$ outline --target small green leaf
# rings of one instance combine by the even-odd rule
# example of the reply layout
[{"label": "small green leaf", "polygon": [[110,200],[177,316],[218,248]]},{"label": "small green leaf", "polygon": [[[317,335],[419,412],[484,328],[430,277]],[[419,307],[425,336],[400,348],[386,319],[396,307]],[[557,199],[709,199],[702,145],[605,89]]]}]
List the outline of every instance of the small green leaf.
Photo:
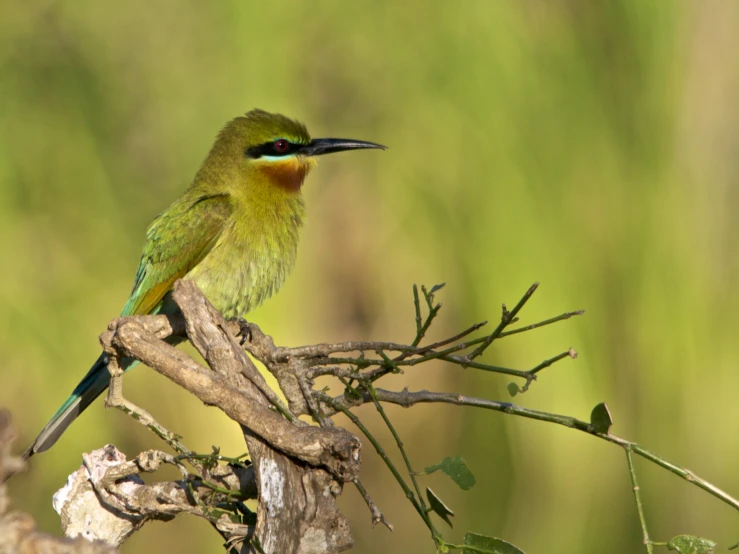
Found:
[{"label": "small green leaf", "polygon": [[606,404],[604,403],[600,403],[593,408],[590,418],[590,422],[594,432],[598,433],[607,434],[613,424],[612,418]]},{"label": "small green leaf", "polygon": [[469,532],[464,536],[464,545],[468,548],[463,548],[462,553],[465,554],[524,554],[522,550],[503,540],[496,538]]},{"label": "small green leaf", "polygon": [[445,283],[440,283],[442,284],[437,284],[432,287],[429,292],[429,294],[432,294],[442,289],[445,285]]},{"label": "small green leaf", "polygon": [[447,523],[451,527],[453,527],[451,520],[449,516],[453,516],[454,514],[428,486],[426,490],[427,497],[432,511],[433,511]]},{"label": "small green leaf", "polygon": [[440,470],[447,475],[463,490],[470,490],[476,483],[476,479],[468,467],[465,461],[462,457],[446,457],[440,463],[424,468],[424,473],[429,474],[434,472]]},{"label": "small green leaf", "polygon": [[716,543],[705,538],[688,535],[679,535],[672,538],[667,544],[667,550],[676,551],[680,554],[711,554],[715,552]]},{"label": "small green leaf", "polygon": [[511,382],[507,385],[507,389],[511,397],[515,397],[520,391],[520,388],[518,384],[513,382]]}]

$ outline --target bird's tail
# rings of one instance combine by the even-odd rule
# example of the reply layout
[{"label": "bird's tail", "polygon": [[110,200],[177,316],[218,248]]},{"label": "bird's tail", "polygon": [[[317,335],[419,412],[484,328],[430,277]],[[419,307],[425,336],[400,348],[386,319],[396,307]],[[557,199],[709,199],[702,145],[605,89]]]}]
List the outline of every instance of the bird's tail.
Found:
[{"label": "bird's tail", "polygon": [[110,380],[110,375],[107,368],[107,362],[105,354],[101,355],[69,397],[53,416],[31,445],[23,454],[23,459],[27,459],[37,453],[46,451],[52,446],[75,419],[108,387]]}]

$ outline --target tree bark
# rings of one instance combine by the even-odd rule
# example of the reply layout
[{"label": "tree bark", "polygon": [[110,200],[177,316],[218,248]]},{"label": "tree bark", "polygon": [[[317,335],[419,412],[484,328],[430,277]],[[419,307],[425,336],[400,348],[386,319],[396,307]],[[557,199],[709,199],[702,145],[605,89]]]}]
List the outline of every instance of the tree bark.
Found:
[{"label": "tree bark", "polygon": [[[256,529],[251,543],[244,543],[241,552],[289,553],[304,554],[341,552],[353,546],[348,520],[337,510],[335,498],[342,492],[343,484],[356,478],[359,470],[361,442],[348,431],[333,427],[316,427],[305,424],[287,411],[232,334],[230,326],[191,282],[180,281],[175,284],[173,298],[182,311],[188,337],[214,371],[210,371],[164,341],[168,333],[182,326],[168,317],[169,325],[159,316],[116,319],[101,337],[101,342],[113,361],[120,357],[129,356],[140,360],[194,394],[207,404],[218,407],[241,425],[254,468],[259,498]],[[287,419],[275,412],[276,405],[287,414]]]}]

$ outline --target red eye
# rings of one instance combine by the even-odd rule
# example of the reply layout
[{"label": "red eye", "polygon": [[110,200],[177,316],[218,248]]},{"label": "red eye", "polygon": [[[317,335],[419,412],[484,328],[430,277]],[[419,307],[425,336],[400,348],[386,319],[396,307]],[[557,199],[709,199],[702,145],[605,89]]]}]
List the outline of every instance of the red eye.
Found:
[{"label": "red eye", "polygon": [[276,153],[281,154],[287,153],[290,149],[290,145],[288,141],[284,139],[280,139],[273,142],[273,149]]}]

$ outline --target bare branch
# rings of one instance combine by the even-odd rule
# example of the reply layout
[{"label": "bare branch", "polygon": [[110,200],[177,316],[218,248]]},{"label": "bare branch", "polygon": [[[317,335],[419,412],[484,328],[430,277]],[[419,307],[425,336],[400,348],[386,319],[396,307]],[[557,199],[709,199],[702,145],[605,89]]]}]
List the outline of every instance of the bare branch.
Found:
[{"label": "bare branch", "polygon": [[[739,501],[714,485],[700,477],[691,471],[665,459],[638,444],[608,433],[596,432],[592,424],[573,417],[534,410],[512,404],[451,393],[433,392],[424,390],[412,392],[405,388],[401,393],[377,388],[376,392],[379,400],[407,407],[420,403],[445,403],[483,408],[532,419],[562,425],[569,428],[578,430],[628,449],[661,467],[690,482],[739,511]],[[373,401],[369,393],[365,393],[360,397],[343,395],[332,401],[333,406],[346,408]]]},{"label": "bare branch", "polygon": [[[60,513],[65,534],[71,537],[80,535],[90,540],[100,540],[118,547],[134,532],[149,521],[158,520],[169,521],[178,513],[188,513],[208,520],[217,526],[224,514],[206,507],[236,497],[246,498],[249,492],[255,492],[253,484],[253,472],[219,465],[216,485],[196,479],[191,480],[180,464],[171,455],[157,451],[146,451],[130,461],[111,444],[83,456],[84,464],[68,479],[67,483],[54,497],[54,508]],[[145,485],[138,474],[155,472],[163,464],[171,464],[179,467],[183,473],[184,480]],[[243,535],[248,530],[239,530]],[[100,509],[101,502],[106,509]]]},{"label": "bare branch", "polygon": [[179,436],[170,431],[156,421],[149,412],[137,406],[123,397],[122,388],[122,379],[124,372],[120,367],[117,356],[113,355],[108,359],[108,368],[111,378],[107,396],[105,402],[107,407],[114,407],[131,416],[137,421],[151,430],[156,435],[168,444],[172,449],[181,454],[190,454],[190,452],[179,440]]},{"label": "bare branch", "polygon": [[536,323],[521,327],[504,331],[499,334],[499,338],[521,333],[545,326],[569,319],[576,316],[583,315],[586,310],[576,310],[578,311],[567,312],[555,317],[544,320]]},{"label": "bare branch", "polygon": [[136,321],[123,319],[102,339],[111,345],[106,350],[120,350],[123,354],[140,360],[195,395],[206,404],[218,407],[234,420],[247,427],[263,440],[284,453],[315,466],[323,466],[345,481],[356,477],[358,455],[360,444],[358,439],[345,431],[337,429],[325,429],[293,424],[243,392],[230,386],[223,375],[206,369],[180,350],[153,337]]},{"label": "bare branch", "polygon": [[112,554],[118,551],[114,548],[100,541],[92,542],[81,536],[73,539],[47,535],[36,530],[36,525],[32,517],[25,513],[9,511],[10,500],[7,496],[5,481],[7,477],[25,468],[25,463],[19,458],[11,455],[11,444],[15,440],[16,434],[9,412],[0,409],[0,544],[3,552],[21,552],[25,554]]},{"label": "bare branch", "polygon": [[[339,552],[349,547],[352,541],[347,520],[337,509],[334,498],[341,492],[343,482],[353,480],[359,471],[361,442],[354,435],[342,429],[313,427],[300,422],[268,387],[233,335],[237,325],[225,322],[192,282],[178,281],[174,287],[173,298],[183,312],[185,328],[190,339],[214,371],[210,371],[179,350],[162,341],[168,331],[145,320],[126,318],[116,320],[100,339],[111,357],[126,356],[140,360],[195,395],[207,404],[216,406],[241,425],[253,463],[253,472],[259,492],[259,500],[256,529],[248,533],[220,518],[214,524],[230,544],[237,544],[245,552]],[[130,509],[136,506],[136,499],[121,491],[108,488],[116,493],[110,502]],[[204,511],[204,506],[188,507],[195,516]],[[186,452],[177,459],[190,456]]]},{"label": "bare branch", "polygon": [[[500,323],[490,334],[471,339],[469,335],[486,324],[481,322],[445,339],[424,346],[420,345],[441,307],[433,295],[441,286],[426,289],[414,287],[416,334],[411,344],[363,341],[318,344],[293,348],[279,347],[258,326],[242,320],[225,321],[192,282],[177,281],[172,296],[183,315],[118,318],[100,339],[110,359],[111,385],[108,402],[134,416],[167,442],[179,455],[149,451],[128,462],[111,446],[85,458],[85,465],[70,483],[83,492],[67,495],[68,500],[84,496],[104,505],[120,527],[112,542],[119,545],[128,534],[150,519],[169,519],[181,511],[207,519],[222,534],[228,547],[243,552],[340,552],[353,544],[346,518],[338,512],[335,500],[345,482],[353,482],[370,510],[372,521],[391,527],[358,479],[361,444],[356,436],[334,425],[332,416],[341,413],[354,423],[376,450],[428,528],[438,550],[466,548],[446,542],[432,520],[432,512],[444,517],[437,498],[430,496],[427,505],[410,458],[382,403],[411,407],[419,403],[444,403],[477,407],[566,426],[621,446],[627,451],[632,473],[631,454],[635,453],[672,472],[739,510],[739,501],[689,471],[632,442],[610,434],[611,419],[604,405],[595,407],[590,423],[572,417],[529,409],[509,403],[449,393],[405,390],[398,392],[375,388],[375,382],[388,373],[397,373],[432,360],[525,379],[524,387],[511,383],[511,394],[525,392],[541,371],[559,361],[578,354],[571,348],[524,371],[475,361],[496,339],[559,322],[583,312],[569,312],[526,326],[508,330],[539,285],[533,284],[510,312],[504,304]],[[212,454],[193,454],[176,435],[158,424],[151,415],[122,397],[119,357],[139,359],[210,405],[216,406],[241,426],[253,464],[221,455],[217,448]],[[372,401],[402,454],[405,468],[397,467],[383,446],[351,408]],[[138,474],[157,470],[163,463],[177,466],[183,480],[144,486]],[[213,372],[171,345],[174,335],[186,334]],[[335,376],[344,386],[344,394],[332,398],[323,390],[314,390],[314,378],[325,375]],[[267,384],[244,350],[262,363],[275,377],[288,405]],[[257,518],[242,504],[242,498],[259,497]],[[309,426],[298,417],[310,414],[320,426]],[[197,475],[188,474],[185,462],[197,469]]]},{"label": "bare branch", "polygon": [[504,303],[502,307],[502,315],[500,324],[496,328],[485,340],[482,344],[473,351],[468,357],[470,361],[482,354],[494,340],[498,338],[508,325],[514,322],[518,313],[538,288],[539,283],[534,283],[527,291],[512,310],[508,311]]},{"label": "bare branch", "polygon": [[373,528],[377,523],[381,523],[387,527],[390,531],[394,531],[394,526],[387,520],[370,496],[363,484],[357,478],[353,482],[370,510],[372,524]]}]

